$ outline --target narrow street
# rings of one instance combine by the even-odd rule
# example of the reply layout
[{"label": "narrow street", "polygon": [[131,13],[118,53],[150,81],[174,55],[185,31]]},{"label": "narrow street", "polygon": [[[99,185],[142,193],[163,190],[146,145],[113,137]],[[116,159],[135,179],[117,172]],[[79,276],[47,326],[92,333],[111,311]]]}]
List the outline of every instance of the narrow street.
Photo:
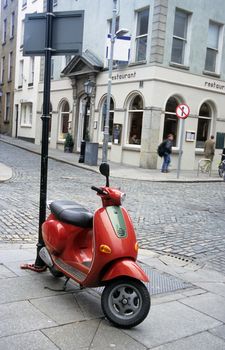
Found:
[{"label": "narrow street", "polygon": [[[111,183],[116,187],[120,187],[127,195],[125,204],[135,224],[140,247],[176,257],[180,259],[191,260],[221,272],[225,273],[225,200],[224,183],[162,183],[112,178]],[[39,201],[40,156],[13,146],[0,142],[0,161],[13,169],[13,177],[8,181],[0,184],[0,242],[36,242],[38,229]],[[93,210],[100,204],[99,199],[91,189],[92,185],[99,186],[105,182],[102,176],[83,169],[49,159],[48,194],[48,199],[59,199],[66,198],[74,200]]]}]

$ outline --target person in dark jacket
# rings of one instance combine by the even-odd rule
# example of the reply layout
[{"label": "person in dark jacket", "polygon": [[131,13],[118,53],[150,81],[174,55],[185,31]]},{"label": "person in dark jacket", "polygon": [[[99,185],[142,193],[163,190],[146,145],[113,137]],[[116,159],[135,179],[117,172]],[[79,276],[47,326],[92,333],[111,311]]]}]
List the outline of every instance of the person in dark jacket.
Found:
[{"label": "person in dark jacket", "polygon": [[163,142],[164,146],[163,158],[163,162],[161,172],[166,173],[168,172],[168,167],[171,161],[171,155],[172,151],[173,139],[174,139],[173,134],[169,134],[167,137],[167,139]]}]

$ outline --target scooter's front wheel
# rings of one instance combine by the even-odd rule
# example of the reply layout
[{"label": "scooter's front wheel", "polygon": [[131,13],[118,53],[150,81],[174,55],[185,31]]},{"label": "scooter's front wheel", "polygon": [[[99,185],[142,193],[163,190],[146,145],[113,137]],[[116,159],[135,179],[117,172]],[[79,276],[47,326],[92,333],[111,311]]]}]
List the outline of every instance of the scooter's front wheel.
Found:
[{"label": "scooter's front wheel", "polygon": [[135,326],[141,323],[147,316],[151,305],[149,292],[144,284],[138,280],[126,277],[120,278],[113,281],[108,284],[103,291],[101,301],[103,311],[105,315],[113,324],[122,328],[130,328]]}]

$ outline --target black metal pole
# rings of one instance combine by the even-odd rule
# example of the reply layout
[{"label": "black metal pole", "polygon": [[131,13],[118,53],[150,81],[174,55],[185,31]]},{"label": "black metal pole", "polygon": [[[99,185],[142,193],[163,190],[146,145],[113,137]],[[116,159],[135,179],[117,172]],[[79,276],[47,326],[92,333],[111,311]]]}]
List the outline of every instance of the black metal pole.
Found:
[{"label": "black metal pole", "polygon": [[48,165],[48,143],[49,131],[50,109],[50,95],[51,73],[51,65],[52,43],[52,35],[53,13],[53,5],[52,0],[47,0],[46,24],[45,53],[45,60],[44,83],[43,104],[42,127],[42,136],[41,159],[41,164],[40,187],[40,196],[39,219],[39,231],[37,247],[37,255],[35,263],[35,267],[41,267],[45,265],[45,264],[40,257],[39,254],[40,249],[44,246],[44,243],[42,235],[42,225],[46,218],[47,185]]}]

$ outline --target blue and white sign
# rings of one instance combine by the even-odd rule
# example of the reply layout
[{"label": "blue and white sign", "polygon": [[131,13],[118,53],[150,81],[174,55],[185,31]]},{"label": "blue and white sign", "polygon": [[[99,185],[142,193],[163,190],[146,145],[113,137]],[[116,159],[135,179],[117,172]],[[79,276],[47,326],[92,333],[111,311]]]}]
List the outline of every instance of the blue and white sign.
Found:
[{"label": "blue and white sign", "polygon": [[[130,36],[123,36],[119,37],[116,37],[115,40],[114,47],[113,60],[119,61],[123,61],[128,62],[130,58],[130,54],[131,38]],[[111,44],[111,36],[112,35],[108,34],[107,41],[106,58],[109,59],[110,59]]]}]

